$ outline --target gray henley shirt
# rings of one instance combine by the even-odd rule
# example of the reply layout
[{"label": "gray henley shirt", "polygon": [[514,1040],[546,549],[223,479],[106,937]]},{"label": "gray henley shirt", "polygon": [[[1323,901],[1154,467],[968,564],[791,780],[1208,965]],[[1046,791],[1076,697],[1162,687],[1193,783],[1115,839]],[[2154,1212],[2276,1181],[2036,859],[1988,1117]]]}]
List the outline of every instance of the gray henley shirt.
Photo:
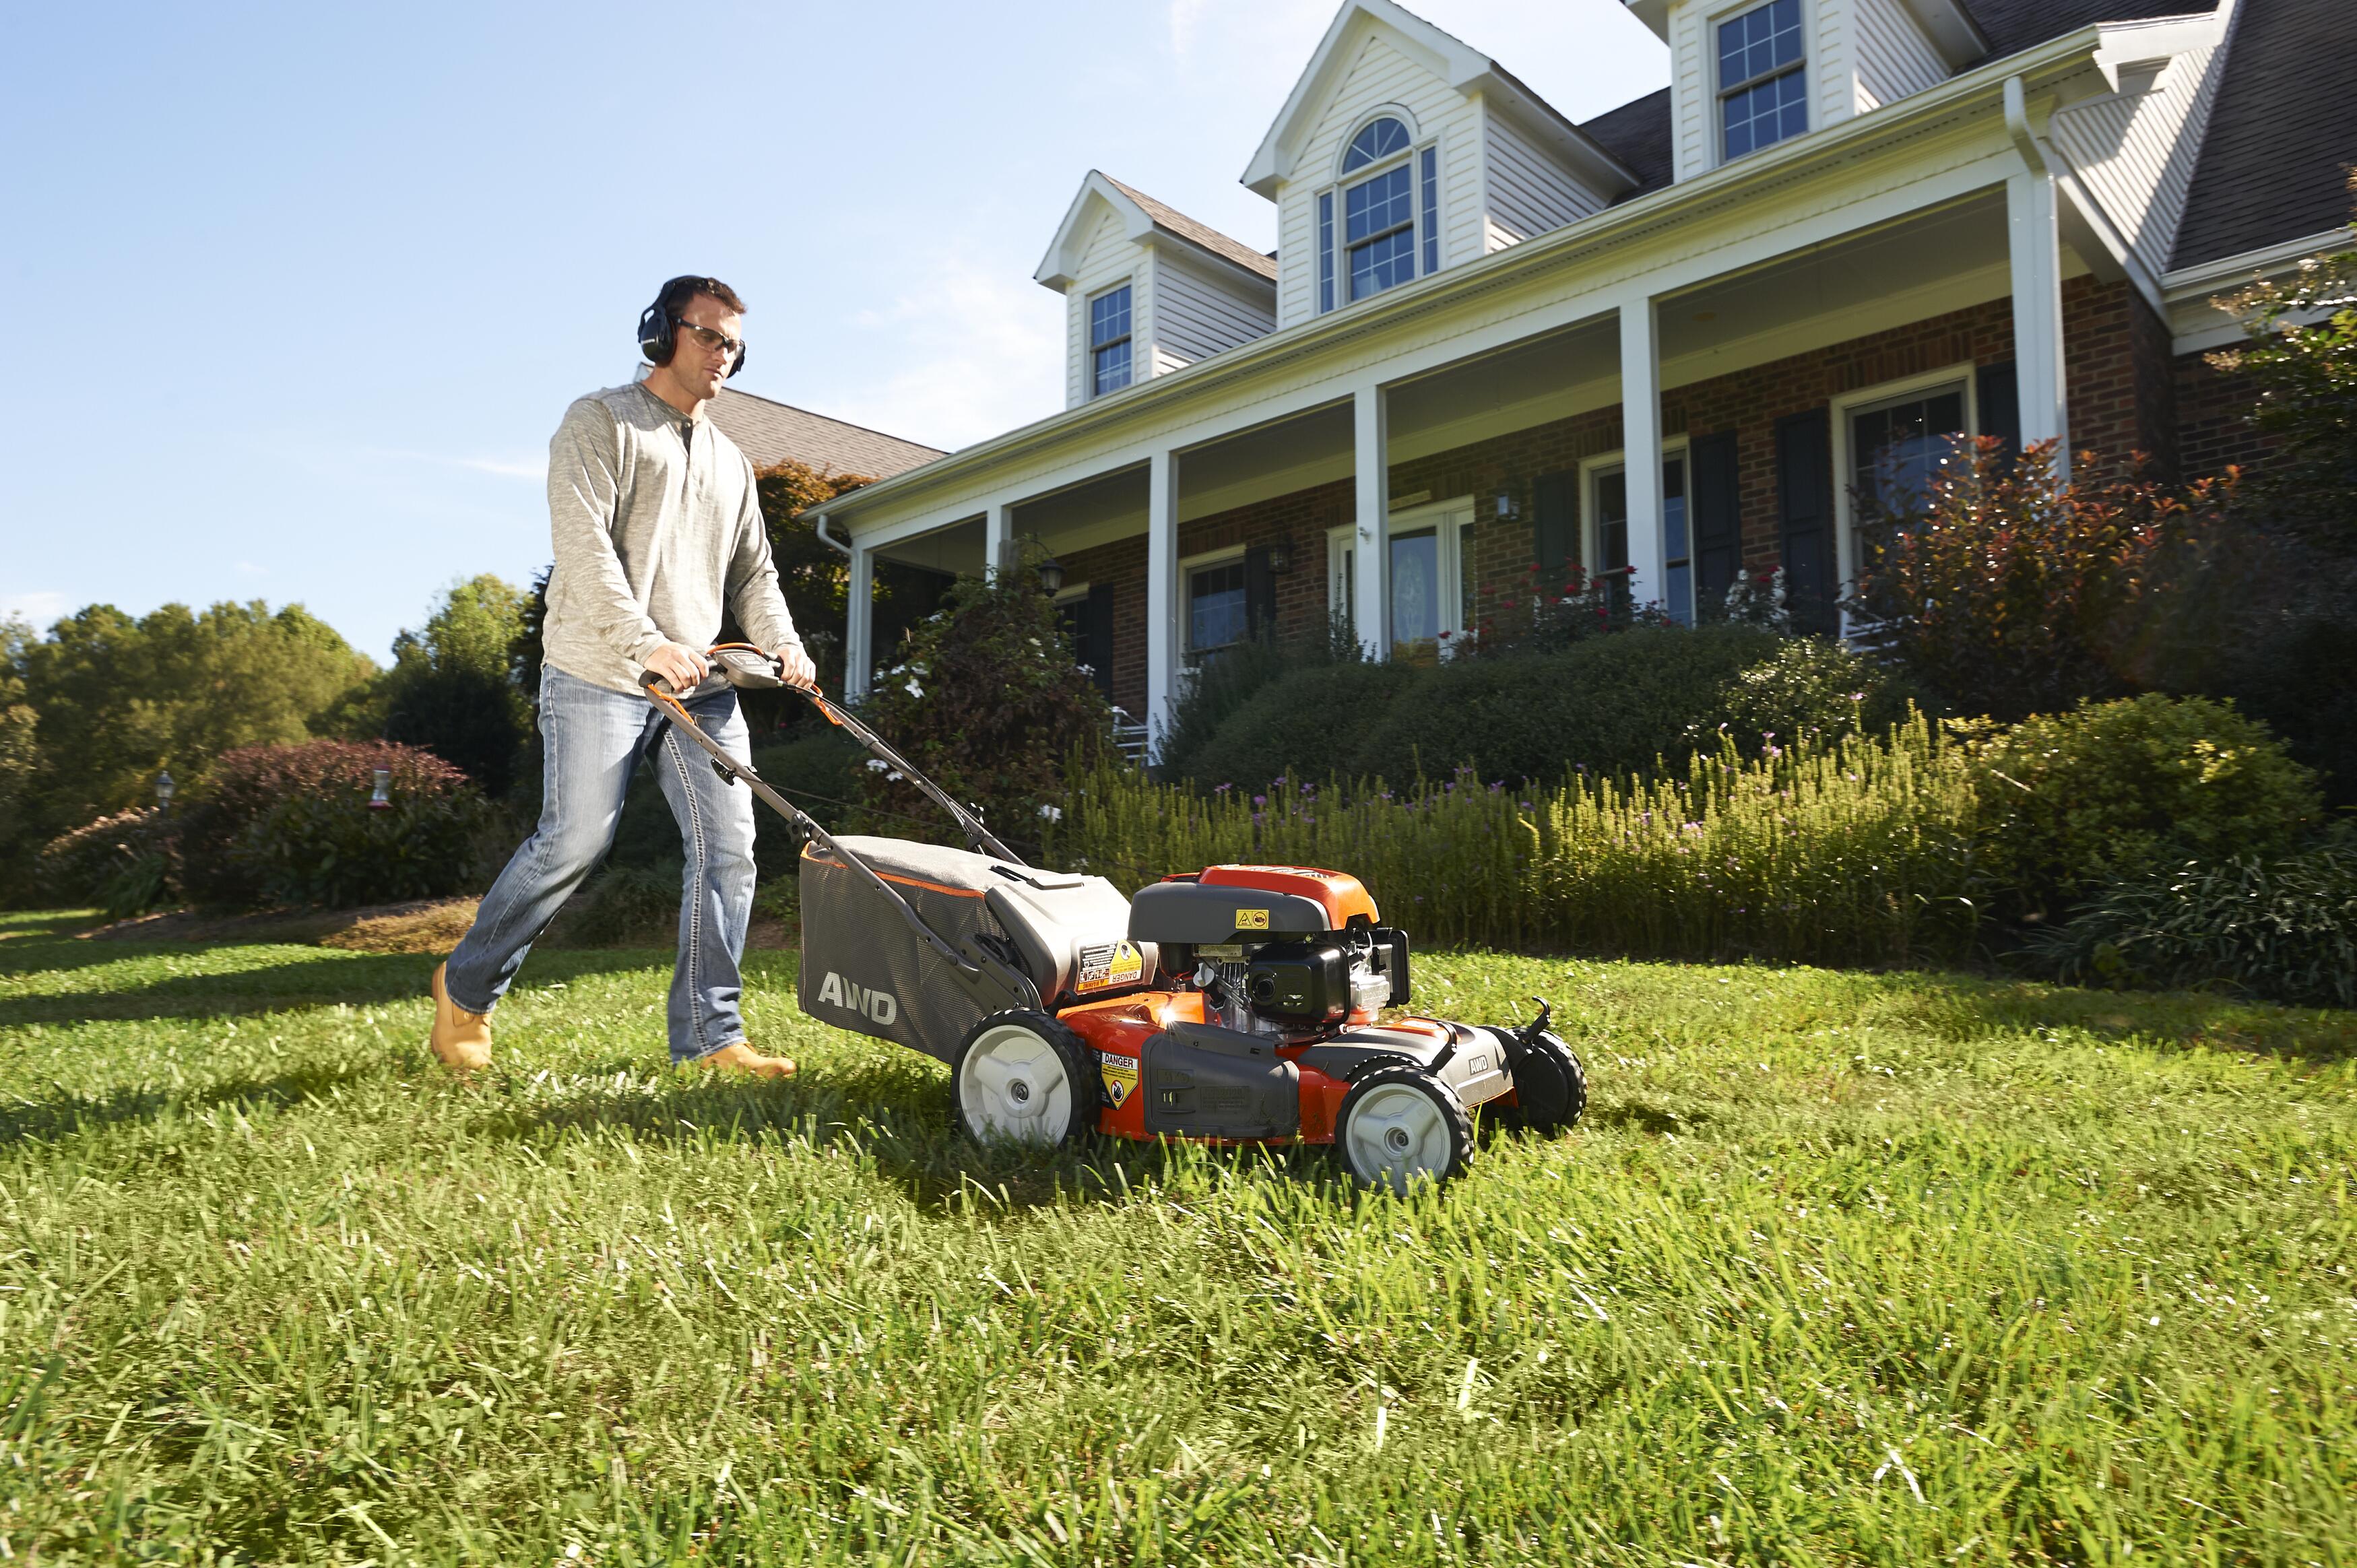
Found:
[{"label": "gray henley shirt", "polygon": [[748,639],[767,651],[800,642],[778,585],[749,461],[707,416],[691,420],[640,383],[595,392],[570,405],[551,442],[547,481],[554,557],[544,630],[545,662],[585,682],[636,695],[645,659],[666,639],[701,650],[717,639],[726,607]]}]

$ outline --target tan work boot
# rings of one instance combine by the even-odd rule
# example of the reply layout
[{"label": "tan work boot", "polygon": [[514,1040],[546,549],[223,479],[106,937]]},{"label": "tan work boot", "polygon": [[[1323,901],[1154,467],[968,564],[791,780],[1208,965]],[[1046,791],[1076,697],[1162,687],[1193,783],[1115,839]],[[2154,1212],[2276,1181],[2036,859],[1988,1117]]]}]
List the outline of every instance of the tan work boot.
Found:
[{"label": "tan work boot", "polygon": [[794,1077],[798,1066],[790,1058],[766,1056],[755,1051],[747,1042],[737,1041],[695,1060],[703,1068],[736,1069],[766,1079],[780,1079]]},{"label": "tan work boot", "polygon": [[433,1054],[450,1070],[465,1075],[488,1066],[490,1059],[491,1033],[486,1014],[471,1012],[457,1005],[447,994],[445,980],[446,964],[436,968],[429,986],[435,1004],[435,1017],[428,1042]]}]

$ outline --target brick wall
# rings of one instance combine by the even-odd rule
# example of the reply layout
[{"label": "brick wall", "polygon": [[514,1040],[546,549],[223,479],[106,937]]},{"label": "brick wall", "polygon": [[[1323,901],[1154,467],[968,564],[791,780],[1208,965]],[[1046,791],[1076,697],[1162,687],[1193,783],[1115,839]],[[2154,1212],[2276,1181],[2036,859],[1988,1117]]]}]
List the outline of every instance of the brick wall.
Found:
[{"label": "brick wall", "polygon": [[2263,460],[2273,442],[2248,422],[2257,393],[2245,373],[2217,371],[2199,353],[2178,358],[2172,364],[2178,414],[2178,446],[2182,472],[2190,478],[2216,474],[2230,465],[2249,467]]}]

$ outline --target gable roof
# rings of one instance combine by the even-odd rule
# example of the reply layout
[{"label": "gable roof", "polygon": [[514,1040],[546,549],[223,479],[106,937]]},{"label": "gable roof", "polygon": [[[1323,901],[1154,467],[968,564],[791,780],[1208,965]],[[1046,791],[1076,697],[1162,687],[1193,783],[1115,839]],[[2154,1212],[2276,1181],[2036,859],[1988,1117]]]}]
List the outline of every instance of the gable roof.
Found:
[{"label": "gable roof", "polygon": [[1582,122],[1579,129],[1612,154],[1637,177],[1637,183],[1629,195],[1638,195],[1671,185],[1674,175],[1674,129],[1671,89],[1666,87]]},{"label": "gable roof", "polygon": [[1160,233],[1254,279],[1274,285],[1276,271],[1274,258],[1092,168],[1084,178],[1034,277],[1037,282],[1060,291],[1071,285],[1090,234],[1090,214],[1101,204],[1122,220],[1126,238],[1140,242]]},{"label": "gable roof", "polygon": [[2357,50],[2348,44],[2348,0],[2242,0],[2227,48],[2225,72],[2203,142],[2171,263],[2174,270],[2333,231],[2350,221],[2349,166],[2357,151]]},{"label": "gable roof", "polygon": [[884,478],[946,455],[943,451],[725,386],[711,405],[710,417],[759,469],[788,459],[802,462],[823,472]]},{"label": "gable roof", "polygon": [[1257,194],[1275,199],[1277,183],[1291,177],[1294,159],[1317,114],[1351,64],[1350,44],[1370,27],[1384,27],[1454,89],[1469,97],[1483,91],[1526,117],[1609,198],[1637,184],[1636,175],[1495,60],[1391,0],[1344,0],[1240,180]]},{"label": "gable roof", "polygon": [[[2172,16],[2213,14],[2217,0],[1963,0],[1988,43],[1987,59],[1999,59],[2097,23],[2138,21]],[[2267,4],[2270,0],[2247,0],[2247,4]]]}]

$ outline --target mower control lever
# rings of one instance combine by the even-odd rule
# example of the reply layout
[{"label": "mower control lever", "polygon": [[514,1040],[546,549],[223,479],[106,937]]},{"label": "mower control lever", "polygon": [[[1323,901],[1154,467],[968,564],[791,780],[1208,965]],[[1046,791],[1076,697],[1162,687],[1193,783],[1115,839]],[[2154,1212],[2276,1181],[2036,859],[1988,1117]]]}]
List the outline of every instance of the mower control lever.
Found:
[{"label": "mower control lever", "polygon": [[1543,998],[1534,995],[1529,998],[1539,1005],[1539,1012],[1533,1021],[1516,1035],[1517,1045],[1522,1049],[1527,1049],[1539,1036],[1546,1032],[1551,1022],[1551,1004]]}]

